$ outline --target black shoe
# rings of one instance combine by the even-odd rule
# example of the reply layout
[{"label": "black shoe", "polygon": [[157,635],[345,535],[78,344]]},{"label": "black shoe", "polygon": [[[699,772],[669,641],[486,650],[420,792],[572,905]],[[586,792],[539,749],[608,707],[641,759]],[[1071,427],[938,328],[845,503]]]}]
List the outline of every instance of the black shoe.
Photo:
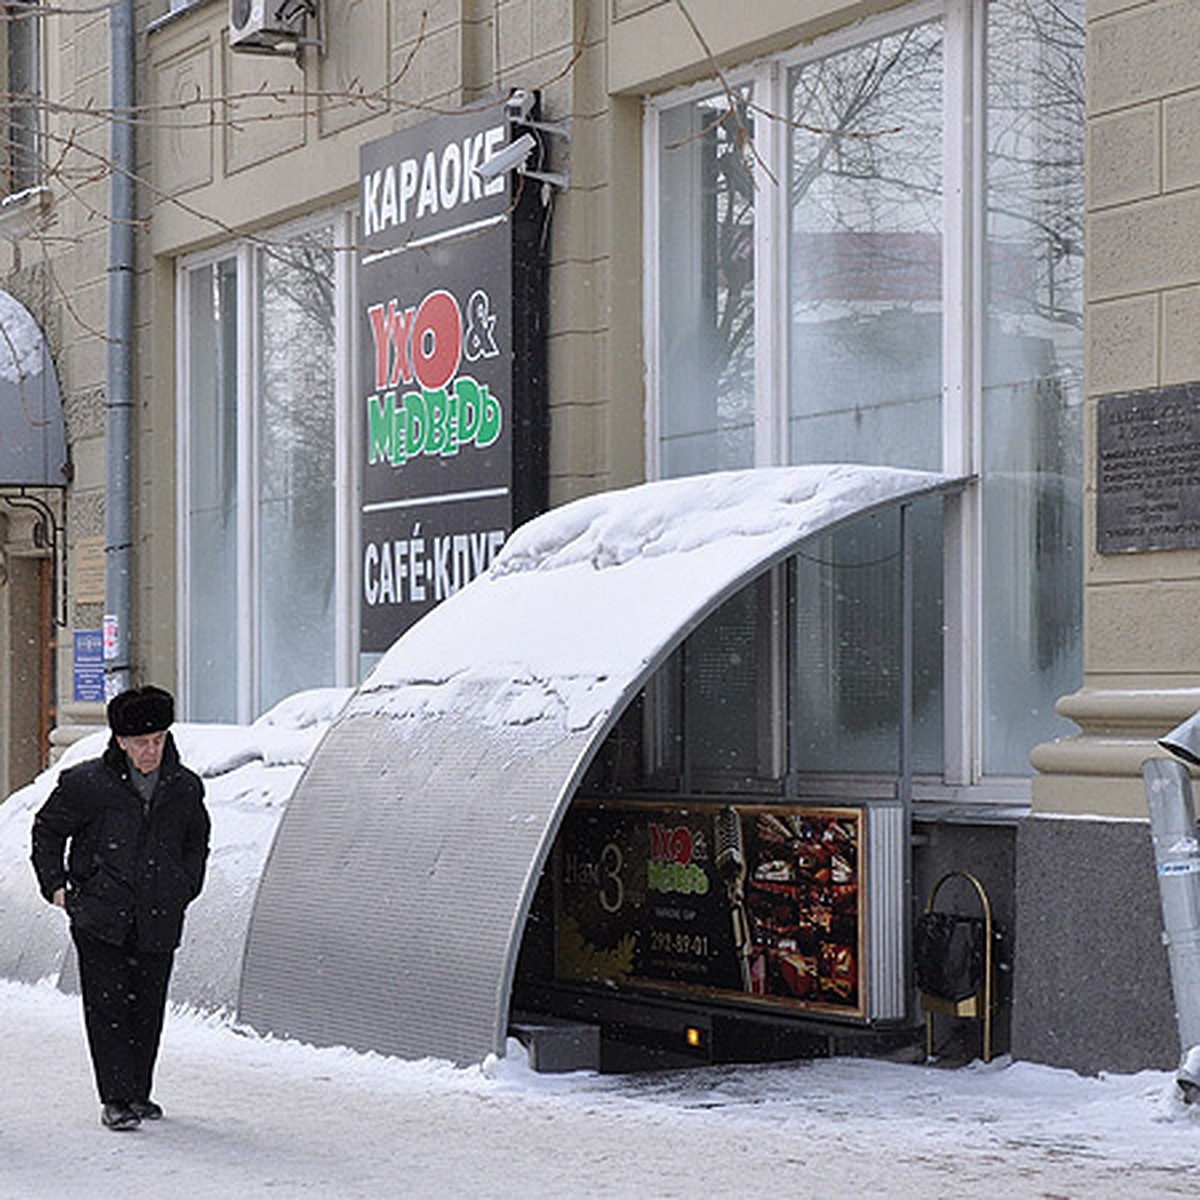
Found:
[{"label": "black shoe", "polygon": [[163,1115],[163,1108],[153,1100],[145,1099],[131,1101],[128,1107],[136,1118],[140,1120],[159,1120]]},{"label": "black shoe", "polygon": [[135,1129],[140,1123],[140,1118],[129,1104],[121,1102],[105,1103],[102,1108],[101,1121],[108,1128],[115,1131],[123,1131]]}]

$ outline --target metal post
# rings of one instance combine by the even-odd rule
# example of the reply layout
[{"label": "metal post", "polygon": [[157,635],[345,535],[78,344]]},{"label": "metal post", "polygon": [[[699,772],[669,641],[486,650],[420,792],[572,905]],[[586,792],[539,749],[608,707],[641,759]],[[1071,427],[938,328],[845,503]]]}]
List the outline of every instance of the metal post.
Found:
[{"label": "metal post", "polygon": [[900,588],[899,709],[898,796],[905,813],[906,822],[911,819],[912,779],[913,707],[914,702],[913,669],[913,633],[914,611],[913,586],[913,554],[910,506],[904,503],[899,509],[900,569]]},{"label": "metal post", "polygon": [[[913,712],[914,697],[913,674],[914,667],[913,632],[914,615],[912,527],[910,505],[902,504],[899,509],[901,639],[899,657],[900,693],[898,773],[897,791],[901,809],[903,834],[902,893],[905,917],[902,923],[902,958],[906,979],[910,977],[912,958],[912,929],[916,913],[916,900],[914,893],[912,798]],[[906,1010],[912,1005],[912,989],[905,987]]]}]

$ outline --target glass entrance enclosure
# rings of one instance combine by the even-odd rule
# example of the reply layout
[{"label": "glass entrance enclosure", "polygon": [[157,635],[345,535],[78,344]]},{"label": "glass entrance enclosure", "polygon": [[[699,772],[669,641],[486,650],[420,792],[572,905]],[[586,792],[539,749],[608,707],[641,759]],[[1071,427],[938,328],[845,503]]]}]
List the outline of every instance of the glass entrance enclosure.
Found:
[{"label": "glass entrance enclosure", "polygon": [[854,1025],[878,1038],[901,1037],[910,1021],[908,976],[914,779],[938,774],[942,753],[943,497],[934,495],[869,512],[802,543],[795,553],[727,598],[682,641],[624,712],[589,767],[563,820],[526,929],[514,998],[515,1007],[567,1016],[602,1027],[601,1059],[608,1067],[649,1054],[664,1061],[748,1059],[811,1053],[824,1037],[833,1045]]}]

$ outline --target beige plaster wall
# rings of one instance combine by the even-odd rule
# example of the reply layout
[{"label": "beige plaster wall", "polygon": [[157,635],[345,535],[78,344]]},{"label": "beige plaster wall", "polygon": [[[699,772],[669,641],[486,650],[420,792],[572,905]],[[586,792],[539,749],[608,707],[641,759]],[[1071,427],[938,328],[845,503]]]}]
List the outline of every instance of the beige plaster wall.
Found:
[{"label": "beige plaster wall", "polygon": [[714,69],[739,64],[814,39],[830,31],[902,4],[906,0],[757,0],[735,5],[723,0],[690,0],[682,6],[673,0],[611,0],[609,87],[614,94],[639,94],[691,82],[713,74]]},{"label": "beige plaster wall", "polygon": [[1153,739],[1200,706],[1200,597],[1200,551],[1098,555],[1095,550],[1096,401],[1106,394],[1200,380],[1200,112],[1200,29],[1194,0],[1092,0],[1088,7],[1087,210],[1085,372],[1088,404],[1086,471],[1085,682],[1082,691],[1060,702],[1060,709],[1080,725],[1081,736],[1036,750],[1033,762],[1045,773],[1035,781],[1034,796],[1039,810],[1145,815],[1140,761],[1155,750]]},{"label": "beige plaster wall", "polygon": [[[225,3],[201,4],[139,37],[139,90],[150,111],[139,131],[140,200],[149,223],[139,241],[136,451],[135,672],[169,682],[175,678],[176,500],[174,265],[178,256],[355,200],[360,145],[437,111],[516,86],[541,88],[547,117],[571,122],[572,142],[557,166],[570,172],[570,188],[556,199],[552,229],[549,370],[553,502],[643,478],[645,401],[642,363],[641,96],[712,74],[715,64],[744,62],[894,6],[893,0],[757,0],[752,6],[689,0],[694,29],[671,0],[374,0],[331,0],[328,53],[306,52],[300,63],[229,53]],[[1191,0],[1093,0],[1089,7],[1087,375],[1089,396],[1200,377],[1194,318],[1200,315],[1200,258],[1191,235],[1200,217],[1200,58]],[[1042,809],[1092,811],[1099,735],[1087,697],[1149,689],[1182,716],[1200,663],[1200,608],[1191,586],[1200,564],[1195,554],[1096,557],[1087,566],[1087,686],[1063,707],[1084,729],[1080,740],[1044,749],[1034,796]],[[81,170],[73,190],[55,189],[54,218],[63,243],[30,248],[52,262],[61,293],[62,375],[78,475],[70,497],[71,537],[95,536],[103,530],[107,225],[107,177]],[[76,162],[100,161],[107,152],[107,123],[78,114],[107,103],[107,26],[104,14],[82,11],[55,18],[49,75],[75,112],[53,122],[58,144],[78,146]],[[1125,768],[1107,776],[1105,810],[1140,811],[1140,781]],[[1117,732],[1143,747],[1151,730],[1128,713]],[[80,627],[100,624],[101,607],[74,605],[71,618]],[[139,4],[139,29],[165,11],[161,0]],[[62,655],[59,694],[70,695],[69,656]]]}]

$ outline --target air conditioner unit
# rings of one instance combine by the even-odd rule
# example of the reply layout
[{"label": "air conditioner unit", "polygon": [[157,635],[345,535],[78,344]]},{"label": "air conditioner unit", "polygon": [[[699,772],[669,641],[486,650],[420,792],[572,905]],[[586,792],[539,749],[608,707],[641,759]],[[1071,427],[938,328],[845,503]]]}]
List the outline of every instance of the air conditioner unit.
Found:
[{"label": "air conditioner unit", "polygon": [[244,52],[269,54],[278,52],[282,46],[295,47],[302,36],[304,18],[307,6],[286,0],[229,0],[229,41],[231,49]]}]

